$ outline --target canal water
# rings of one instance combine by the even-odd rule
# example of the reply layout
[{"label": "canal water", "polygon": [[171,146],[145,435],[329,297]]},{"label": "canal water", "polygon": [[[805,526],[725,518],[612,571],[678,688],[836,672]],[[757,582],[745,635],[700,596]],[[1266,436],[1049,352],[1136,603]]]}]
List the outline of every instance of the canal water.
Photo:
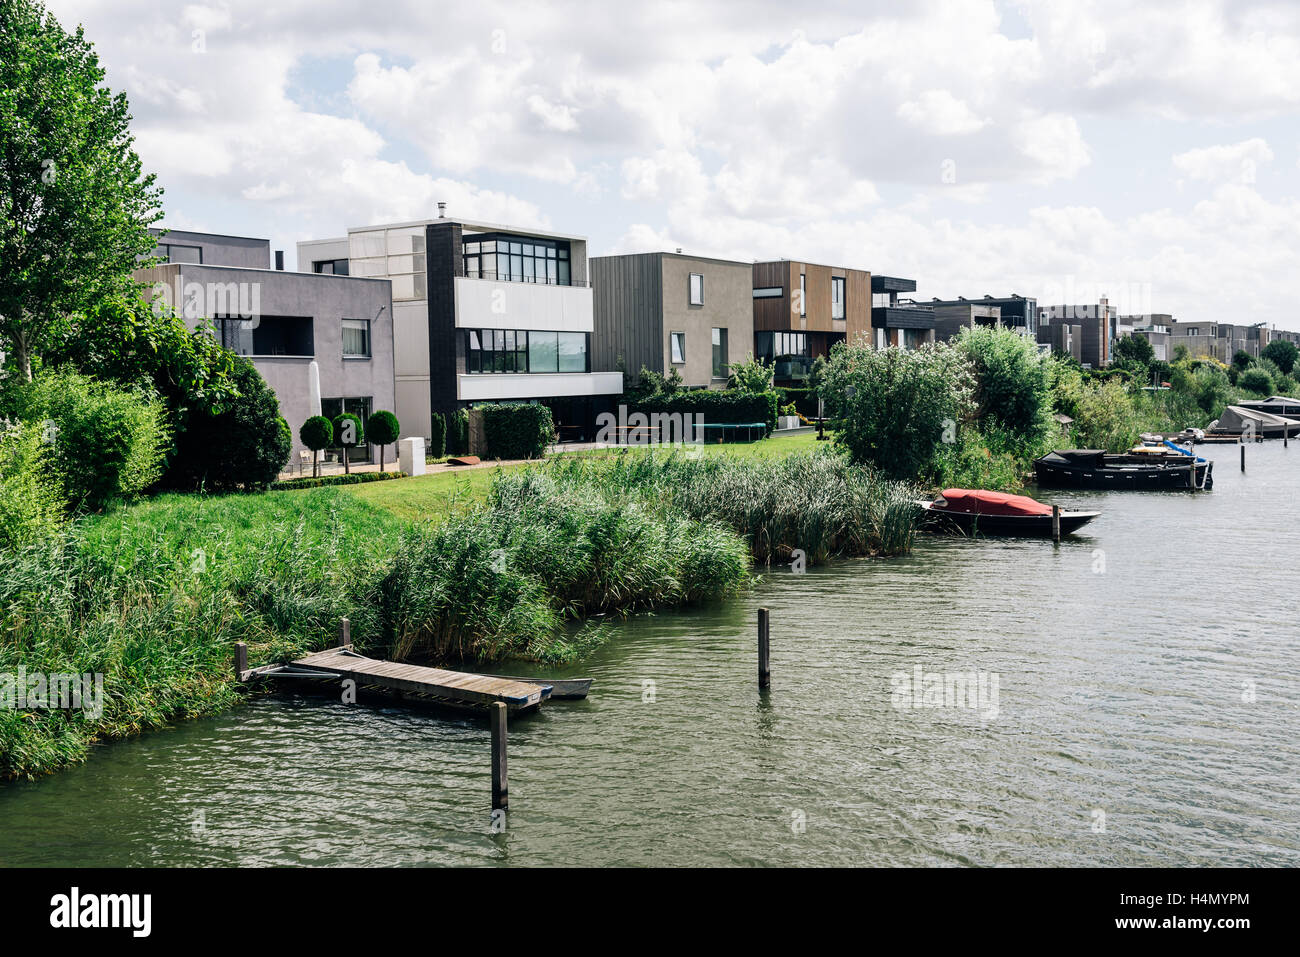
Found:
[{"label": "canal water", "polygon": [[[314,699],[262,699],[221,716],[98,747],[86,764],[35,782],[0,786],[0,865],[1300,865],[1300,543],[1300,450],[1272,442],[1247,447],[1249,471],[1242,475],[1235,446],[1209,447],[1217,485],[1208,493],[1040,493],[1044,501],[1103,510],[1101,518],[1058,548],[1044,541],[924,538],[905,559],[845,561],[801,575],[778,568],[750,595],[722,606],[634,618],[575,672],[596,678],[587,702],[555,702],[511,724],[509,826],[494,834],[490,814],[487,721],[337,705]],[[763,697],[756,688],[756,610],[771,608],[773,689]],[[973,673],[975,695],[960,695],[956,678]],[[952,694],[933,692],[934,675]]]}]

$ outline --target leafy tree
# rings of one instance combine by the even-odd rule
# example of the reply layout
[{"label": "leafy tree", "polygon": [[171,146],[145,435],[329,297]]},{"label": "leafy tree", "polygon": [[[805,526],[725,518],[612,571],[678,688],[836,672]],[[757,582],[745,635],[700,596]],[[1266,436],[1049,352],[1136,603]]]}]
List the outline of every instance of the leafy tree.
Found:
[{"label": "leafy tree", "polygon": [[1243,371],[1251,365],[1254,360],[1252,356],[1244,350],[1239,349],[1234,354],[1231,365],[1239,371]]},{"label": "leafy tree", "polygon": [[317,477],[319,473],[319,451],[330,447],[333,441],[333,426],[329,419],[322,415],[316,415],[308,418],[303,424],[299,431],[299,436],[304,445],[313,452],[313,477]]},{"label": "leafy tree", "polygon": [[637,383],[628,392],[630,396],[643,397],[674,394],[684,387],[684,381],[679,371],[674,366],[667,375],[654,371],[643,365],[640,371]]},{"label": "leafy tree", "polygon": [[366,421],[365,429],[371,443],[378,444],[380,453],[380,471],[384,471],[384,446],[396,442],[400,435],[400,425],[398,419],[391,411],[380,410],[373,413]]},{"label": "leafy tree", "polygon": [[365,432],[362,421],[357,415],[345,412],[335,417],[332,423],[336,444],[344,464],[346,474],[350,474],[350,463],[349,448],[363,444]]},{"label": "leafy tree", "polygon": [[102,83],[105,74],[80,27],[69,35],[38,0],[0,0],[0,336],[8,342],[17,371],[30,382],[34,359],[67,329],[70,316],[127,287],[140,259],[157,245],[147,228],[161,217],[161,193],[152,174],[144,175],[128,126],[131,119],[125,94],[114,95]]},{"label": "leafy tree", "polygon": [[1300,356],[1300,349],[1293,343],[1284,339],[1275,339],[1266,346],[1261,353],[1261,358],[1267,359],[1275,363],[1284,375],[1291,375]]},{"label": "leafy tree", "polygon": [[1116,361],[1131,363],[1147,368],[1155,359],[1154,349],[1146,337],[1139,335],[1127,335],[1120,338],[1115,346],[1114,353]]},{"label": "leafy tree", "polygon": [[756,359],[751,351],[744,361],[733,365],[728,387],[741,391],[761,394],[772,390],[774,381],[774,366],[767,365],[760,359]]},{"label": "leafy tree", "polygon": [[216,492],[260,489],[270,485],[287,463],[292,445],[292,433],[280,414],[275,393],[266,384],[250,360],[241,356],[232,356],[233,367],[231,377],[235,390],[233,396],[221,405],[190,413],[185,432],[177,439],[177,452],[164,479],[165,485]]},{"label": "leafy tree", "polygon": [[973,377],[968,359],[948,344],[911,351],[893,347],[882,350],[839,344],[834,349],[822,391],[836,428],[835,443],[848,450],[854,462],[872,464],[894,478],[913,479],[932,469],[940,443],[956,441],[958,423],[969,416],[972,409]]}]

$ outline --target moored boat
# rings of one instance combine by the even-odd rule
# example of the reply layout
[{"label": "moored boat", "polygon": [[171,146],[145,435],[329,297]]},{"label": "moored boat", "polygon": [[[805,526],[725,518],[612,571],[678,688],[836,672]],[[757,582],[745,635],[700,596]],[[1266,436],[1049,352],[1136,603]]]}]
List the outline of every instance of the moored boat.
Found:
[{"label": "moored boat", "polygon": [[551,688],[550,700],[573,700],[587,697],[593,679],[587,678],[546,678],[507,676],[494,676],[505,679],[539,685]]},{"label": "moored boat", "polygon": [[1300,419],[1289,418],[1266,411],[1254,410],[1244,405],[1229,405],[1217,421],[1211,424],[1207,432],[1210,436],[1229,436],[1238,437],[1244,440],[1279,438],[1286,436],[1293,437],[1300,435]]},{"label": "moored boat", "polygon": [[[1052,507],[1025,496],[987,491],[951,488],[945,490],[934,501],[917,503],[925,512],[928,525],[970,534],[1052,537]],[[1070,534],[1098,516],[1099,512],[1061,510],[1060,527],[1062,535]]]},{"label": "moored boat", "polygon": [[1238,407],[1251,411],[1267,413],[1276,416],[1300,420],[1300,398],[1275,395],[1263,400],[1250,400],[1237,403]]},{"label": "moored boat", "polygon": [[1173,453],[1127,453],[1113,454],[1098,450],[1056,450],[1034,462],[1037,483],[1044,487],[1108,490],[1163,490],[1210,489],[1213,484],[1212,472],[1213,463],[1172,446]]}]

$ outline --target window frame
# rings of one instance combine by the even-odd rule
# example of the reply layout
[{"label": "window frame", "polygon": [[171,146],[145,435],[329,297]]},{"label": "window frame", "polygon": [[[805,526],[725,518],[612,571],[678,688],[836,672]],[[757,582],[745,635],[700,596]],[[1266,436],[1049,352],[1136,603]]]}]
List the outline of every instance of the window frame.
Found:
[{"label": "window frame", "polygon": [[[693,273],[688,273],[688,307],[695,308],[703,307],[705,302],[704,277],[702,273]],[[698,301],[696,301],[696,280],[698,280]]]},{"label": "window frame", "polygon": [[670,365],[683,365],[686,361],[686,335],[685,331],[670,331]]},{"label": "window frame", "polygon": [[346,360],[367,359],[373,359],[373,344],[371,330],[371,320],[345,317],[340,320],[341,331],[349,329],[348,323],[361,323],[365,339],[365,353],[350,353],[346,351],[346,336],[341,336],[341,357]]}]

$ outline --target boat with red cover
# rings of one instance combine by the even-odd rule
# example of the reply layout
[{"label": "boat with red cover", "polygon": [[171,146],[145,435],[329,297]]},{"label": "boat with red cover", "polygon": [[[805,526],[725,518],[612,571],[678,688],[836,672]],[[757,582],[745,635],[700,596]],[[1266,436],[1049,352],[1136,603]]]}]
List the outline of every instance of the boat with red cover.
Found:
[{"label": "boat with red cover", "polygon": [[[932,502],[918,502],[930,523],[936,526],[969,534],[1010,535],[1040,537],[1052,537],[1052,507],[1025,496],[988,491],[951,488],[946,490]],[[1061,535],[1070,534],[1098,516],[1098,511],[1062,511],[1060,515]]]}]

